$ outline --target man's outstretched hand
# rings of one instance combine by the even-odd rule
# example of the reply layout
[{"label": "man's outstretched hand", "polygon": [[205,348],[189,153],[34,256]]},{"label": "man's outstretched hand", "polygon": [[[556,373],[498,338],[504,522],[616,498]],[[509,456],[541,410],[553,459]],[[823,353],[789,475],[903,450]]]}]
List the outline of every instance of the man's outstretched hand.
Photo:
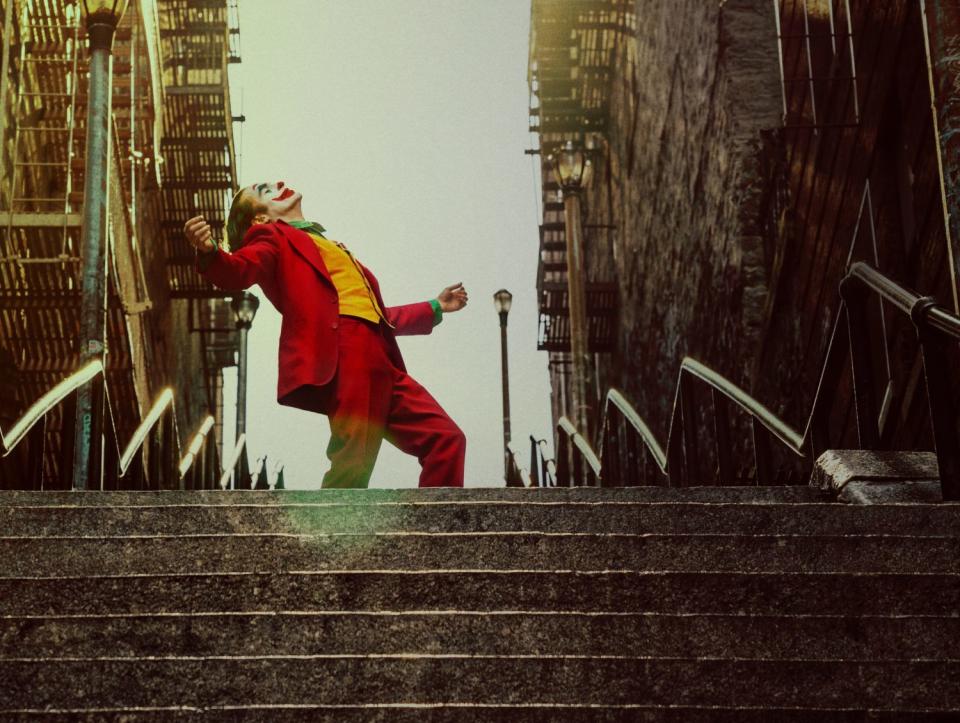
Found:
[{"label": "man's outstretched hand", "polygon": [[457,311],[461,309],[467,304],[468,296],[462,282],[447,287],[438,294],[437,298],[444,313],[448,313]]},{"label": "man's outstretched hand", "polygon": [[184,226],[184,233],[187,241],[201,253],[212,251],[217,247],[212,238],[212,232],[209,225],[202,216],[197,216],[188,220]]}]

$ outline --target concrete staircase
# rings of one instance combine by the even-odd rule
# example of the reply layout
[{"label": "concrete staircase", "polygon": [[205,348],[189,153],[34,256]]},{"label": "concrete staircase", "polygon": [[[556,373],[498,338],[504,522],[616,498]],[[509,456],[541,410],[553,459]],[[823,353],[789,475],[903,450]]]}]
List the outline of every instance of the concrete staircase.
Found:
[{"label": "concrete staircase", "polygon": [[813,488],[528,489],[203,493],[0,493],[0,720],[19,720],[640,721],[947,721],[960,703],[960,504],[846,506],[822,502]]}]

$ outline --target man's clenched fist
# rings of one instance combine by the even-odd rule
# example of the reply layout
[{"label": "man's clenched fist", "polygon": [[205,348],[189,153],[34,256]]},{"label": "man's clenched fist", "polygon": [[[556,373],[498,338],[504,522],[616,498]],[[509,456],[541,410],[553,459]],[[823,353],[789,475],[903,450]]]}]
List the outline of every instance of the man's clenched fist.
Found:
[{"label": "man's clenched fist", "polygon": [[197,216],[188,220],[184,226],[184,233],[187,241],[201,253],[213,251],[217,248],[216,244],[212,238],[212,232],[209,225],[202,216]]}]

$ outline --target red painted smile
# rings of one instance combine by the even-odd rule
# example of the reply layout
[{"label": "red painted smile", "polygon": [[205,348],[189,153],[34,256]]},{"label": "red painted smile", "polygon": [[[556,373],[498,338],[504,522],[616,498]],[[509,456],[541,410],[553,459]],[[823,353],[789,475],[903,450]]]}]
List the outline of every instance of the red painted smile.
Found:
[{"label": "red painted smile", "polygon": [[278,196],[273,200],[278,201],[282,201],[294,195],[295,192],[289,188],[285,188],[279,196]]}]

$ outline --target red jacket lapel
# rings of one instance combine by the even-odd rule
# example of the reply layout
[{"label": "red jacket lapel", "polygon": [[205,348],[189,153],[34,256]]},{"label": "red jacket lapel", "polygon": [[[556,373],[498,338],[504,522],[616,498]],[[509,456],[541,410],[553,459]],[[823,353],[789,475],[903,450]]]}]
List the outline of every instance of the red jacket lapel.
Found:
[{"label": "red jacket lapel", "polygon": [[290,242],[292,247],[309,263],[313,266],[328,283],[333,284],[330,274],[316,245],[306,232],[297,229],[282,221],[277,221],[276,225]]}]

